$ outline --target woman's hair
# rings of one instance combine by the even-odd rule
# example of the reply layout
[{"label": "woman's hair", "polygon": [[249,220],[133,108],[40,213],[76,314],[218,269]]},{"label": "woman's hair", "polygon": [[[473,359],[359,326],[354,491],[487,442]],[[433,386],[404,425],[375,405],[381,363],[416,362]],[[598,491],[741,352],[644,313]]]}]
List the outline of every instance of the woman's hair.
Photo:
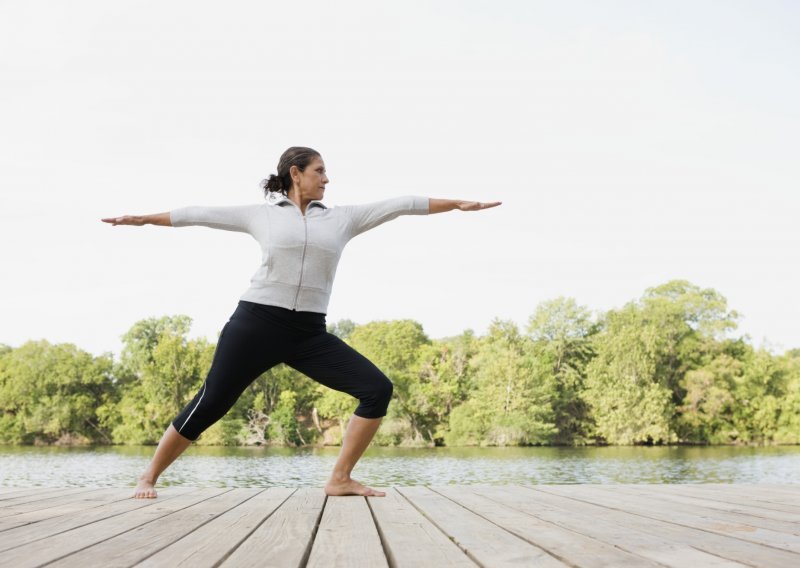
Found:
[{"label": "woman's hair", "polygon": [[321,157],[320,153],[308,147],[289,147],[281,156],[277,168],[277,175],[271,174],[268,179],[262,180],[261,186],[264,190],[265,196],[269,198],[271,192],[287,195],[292,186],[292,181],[289,171],[291,166],[295,166],[302,172],[316,158]]}]

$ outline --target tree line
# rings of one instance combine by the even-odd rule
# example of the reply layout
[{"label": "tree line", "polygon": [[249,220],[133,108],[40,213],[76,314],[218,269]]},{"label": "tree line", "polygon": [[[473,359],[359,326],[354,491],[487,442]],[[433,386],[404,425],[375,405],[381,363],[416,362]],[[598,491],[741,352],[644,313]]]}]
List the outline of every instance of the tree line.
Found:
[{"label": "tree line", "polygon": [[[777,444],[800,444],[800,348],[777,355],[733,335],[738,317],[719,292],[676,280],[647,290],[641,297],[617,309],[595,314],[569,297],[542,302],[523,326],[497,319],[481,337],[469,331],[447,339],[429,339],[420,323],[411,320],[377,321],[359,325],[345,319],[328,328],[378,365],[395,384],[393,401],[374,442],[380,445],[484,445]],[[94,356],[73,345],[32,340],[16,348],[0,345],[0,444],[153,444],[201,386],[213,358],[215,345],[204,339],[189,339],[190,317],[179,315],[140,320],[125,334],[119,361],[110,354]],[[279,445],[338,444],[357,400],[321,386],[288,366],[280,365],[262,374],[250,385],[226,416],[201,435],[198,445]]]}]

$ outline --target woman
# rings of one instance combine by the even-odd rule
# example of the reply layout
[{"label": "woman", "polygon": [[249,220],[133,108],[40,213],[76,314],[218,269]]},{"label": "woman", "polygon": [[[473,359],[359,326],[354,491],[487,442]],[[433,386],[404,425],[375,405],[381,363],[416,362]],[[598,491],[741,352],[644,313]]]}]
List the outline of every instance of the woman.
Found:
[{"label": "woman", "polygon": [[272,366],[283,362],[324,385],[355,396],[360,401],[346,428],[339,457],[324,490],[329,495],[385,496],[351,478],[350,473],[373,437],[387,409],[392,393],[392,383],[375,365],[326,330],[325,316],[336,267],[344,246],[352,237],[401,215],[437,213],[453,210],[475,211],[496,206],[501,202],[485,203],[406,196],[364,205],[328,208],[321,203],[328,180],[321,154],[307,147],[291,147],[280,158],[277,174],[262,182],[266,195],[273,203],[227,207],[186,207],[159,214],[106,218],[101,220],[114,225],[202,226],[249,233],[262,245],[262,262],[232,316],[222,329],[207,378],[195,397],[168,426],[148,467],[139,478],[134,498],[156,498],[154,486],[160,474],[206,429],[226,414],[249,384]]}]

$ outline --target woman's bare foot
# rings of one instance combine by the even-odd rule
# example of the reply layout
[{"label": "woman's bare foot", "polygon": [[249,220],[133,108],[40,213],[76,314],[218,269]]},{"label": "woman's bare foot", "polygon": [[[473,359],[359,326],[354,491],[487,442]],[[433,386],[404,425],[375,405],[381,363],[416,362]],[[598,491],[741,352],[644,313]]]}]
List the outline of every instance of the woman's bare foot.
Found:
[{"label": "woman's bare foot", "polygon": [[135,494],[134,492],[133,498],[141,499],[144,498],[156,498],[157,496],[156,490],[154,488],[154,482],[148,479],[143,478],[139,478],[139,481],[135,489]]},{"label": "woman's bare foot", "polygon": [[381,497],[387,494],[368,487],[353,479],[348,479],[343,481],[337,481],[329,480],[325,487],[325,491],[328,496],[358,495],[365,496],[374,496]]}]

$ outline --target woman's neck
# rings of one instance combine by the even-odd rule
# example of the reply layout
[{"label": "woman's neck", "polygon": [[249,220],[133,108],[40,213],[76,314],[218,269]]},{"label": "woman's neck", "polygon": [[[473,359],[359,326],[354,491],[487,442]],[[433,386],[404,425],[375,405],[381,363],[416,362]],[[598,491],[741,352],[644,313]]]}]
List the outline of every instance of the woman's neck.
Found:
[{"label": "woman's neck", "polygon": [[306,208],[310,200],[304,199],[299,196],[297,191],[293,189],[287,193],[287,198],[293,202],[300,210],[303,215],[305,215]]}]

